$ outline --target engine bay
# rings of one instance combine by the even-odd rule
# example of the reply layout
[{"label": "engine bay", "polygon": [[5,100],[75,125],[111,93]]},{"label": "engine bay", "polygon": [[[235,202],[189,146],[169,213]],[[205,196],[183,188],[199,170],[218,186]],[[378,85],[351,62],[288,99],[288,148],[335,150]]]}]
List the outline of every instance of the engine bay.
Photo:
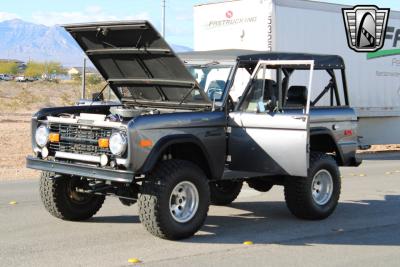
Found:
[{"label": "engine bay", "polygon": [[165,113],[177,112],[175,109],[161,109],[153,108],[122,105],[120,106],[112,106],[107,109],[105,109],[101,112],[93,113],[88,110],[87,111],[83,110],[79,112],[69,113],[71,112],[65,112],[48,116],[47,117],[47,121],[50,122],[80,124],[88,124],[101,126],[105,126],[118,127],[122,123],[127,122],[131,120],[140,116],[144,116],[157,115]]},{"label": "engine bay", "polygon": [[108,120],[113,121],[119,121],[121,122],[126,120],[130,120],[139,116],[148,115],[156,115],[161,114],[161,111],[157,109],[141,108],[137,108],[133,106],[116,106],[110,108],[110,113],[107,117]]}]

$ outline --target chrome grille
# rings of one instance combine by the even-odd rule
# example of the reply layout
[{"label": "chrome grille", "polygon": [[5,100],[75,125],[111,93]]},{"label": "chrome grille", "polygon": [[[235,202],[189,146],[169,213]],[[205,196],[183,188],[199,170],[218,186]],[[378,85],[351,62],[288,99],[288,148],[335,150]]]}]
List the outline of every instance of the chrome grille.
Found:
[{"label": "chrome grille", "polygon": [[50,126],[50,132],[60,133],[60,142],[56,143],[50,143],[49,148],[50,152],[60,151],[74,153],[92,155],[100,155],[102,154],[111,155],[111,151],[107,148],[100,148],[98,145],[98,139],[103,138],[109,138],[112,134],[112,128],[101,128],[83,125],[52,123]]}]

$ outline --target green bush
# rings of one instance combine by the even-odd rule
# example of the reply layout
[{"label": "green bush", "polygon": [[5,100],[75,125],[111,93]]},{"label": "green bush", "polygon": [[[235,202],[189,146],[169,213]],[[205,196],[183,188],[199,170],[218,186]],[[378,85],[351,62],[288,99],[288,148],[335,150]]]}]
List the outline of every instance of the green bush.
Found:
[{"label": "green bush", "polygon": [[18,64],[16,62],[8,61],[0,61],[0,73],[5,74],[17,74],[18,72]]},{"label": "green bush", "polygon": [[65,70],[59,62],[52,61],[44,62],[30,61],[27,63],[27,67],[24,72],[25,76],[30,77],[40,77],[43,75],[47,77],[47,78],[51,78],[52,75],[62,74],[66,74]]},{"label": "green bush", "polygon": [[89,85],[98,85],[98,84],[102,83],[103,79],[98,75],[94,74],[90,74],[92,75],[87,75],[86,78],[86,83]]}]

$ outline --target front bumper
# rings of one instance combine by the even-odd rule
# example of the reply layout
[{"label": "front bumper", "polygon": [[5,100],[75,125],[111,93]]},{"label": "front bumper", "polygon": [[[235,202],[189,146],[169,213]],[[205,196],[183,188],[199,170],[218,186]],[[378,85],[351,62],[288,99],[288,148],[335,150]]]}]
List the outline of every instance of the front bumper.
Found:
[{"label": "front bumper", "polygon": [[79,176],[93,178],[118,182],[124,182],[129,183],[134,180],[134,173],[130,171],[105,169],[104,168],[68,163],[55,161],[45,160],[40,159],[32,156],[28,156],[26,160],[26,167],[28,168],[58,173]]}]

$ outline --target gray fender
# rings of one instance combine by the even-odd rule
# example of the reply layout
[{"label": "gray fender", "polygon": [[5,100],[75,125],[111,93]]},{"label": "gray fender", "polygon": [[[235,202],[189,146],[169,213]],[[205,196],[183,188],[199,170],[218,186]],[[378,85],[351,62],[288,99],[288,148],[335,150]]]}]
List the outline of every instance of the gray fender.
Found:
[{"label": "gray fender", "polygon": [[341,148],[337,143],[332,132],[328,129],[323,127],[318,127],[316,128],[312,128],[310,131],[310,143],[313,136],[324,135],[328,135],[333,143],[335,147],[335,150],[337,153],[338,158],[337,159],[339,165],[342,166],[344,165],[346,161],[345,160],[342,149]]},{"label": "gray fender", "polygon": [[143,165],[138,171],[138,173],[149,173],[156,165],[158,160],[165,150],[170,146],[175,144],[190,143],[197,145],[201,150],[207,162],[211,175],[215,178],[216,170],[214,164],[210,159],[209,154],[206,148],[202,142],[198,138],[193,135],[187,134],[178,134],[176,135],[172,135],[166,136],[162,138],[156,143],[148,156],[145,161]]}]

